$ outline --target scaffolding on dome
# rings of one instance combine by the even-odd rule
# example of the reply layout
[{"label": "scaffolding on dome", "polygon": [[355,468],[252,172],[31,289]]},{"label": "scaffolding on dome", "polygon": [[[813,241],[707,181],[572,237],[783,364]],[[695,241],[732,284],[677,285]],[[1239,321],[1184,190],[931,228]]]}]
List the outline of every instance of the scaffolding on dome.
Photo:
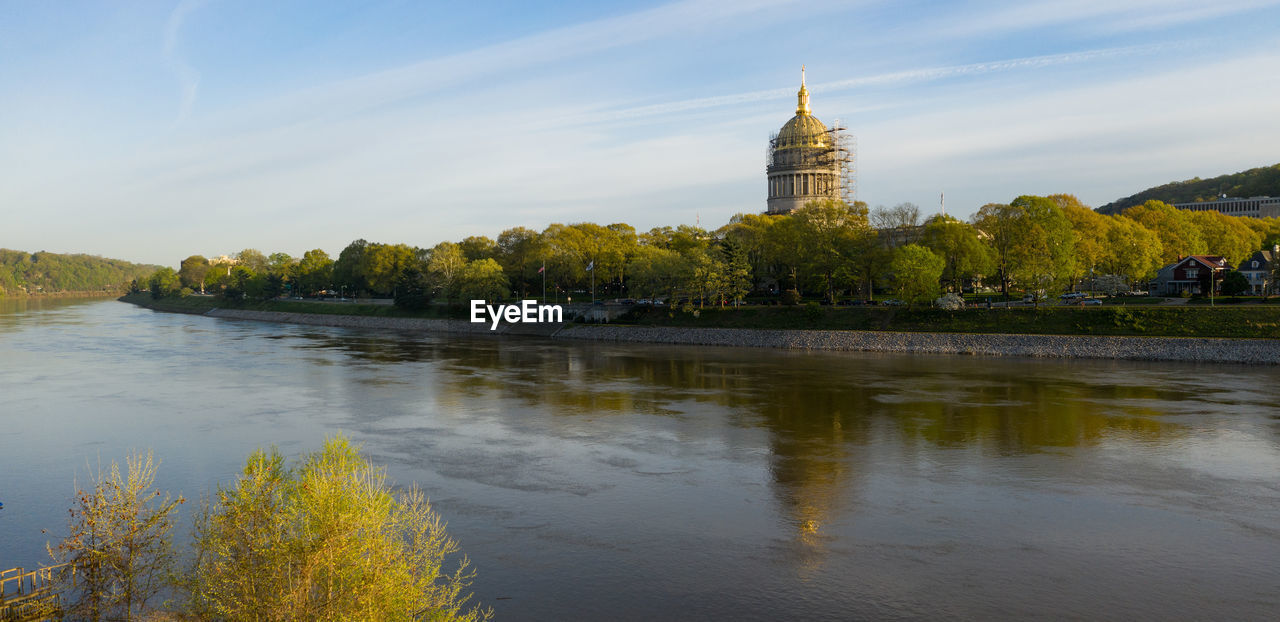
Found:
[{"label": "scaffolding on dome", "polygon": [[857,199],[856,138],[837,120],[825,130],[829,138],[823,145],[807,145],[801,146],[789,144],[779,145],[777,132],[771,133],[766,153],[766,171],[772,173],[778,170],[802,167],[828,168],[834,171],[840,186],[837,193],[838,198],[851,206]]},{"label": "scaffolding on dome", "polygon": [[833,155],[839,172],[840,186],[840,197],[846,204],[851,205],[855,203],[857,195],[857,159],[856,154],[857,148],[856,137],[848,131],[837,118],[827,131],[832,135]]}]

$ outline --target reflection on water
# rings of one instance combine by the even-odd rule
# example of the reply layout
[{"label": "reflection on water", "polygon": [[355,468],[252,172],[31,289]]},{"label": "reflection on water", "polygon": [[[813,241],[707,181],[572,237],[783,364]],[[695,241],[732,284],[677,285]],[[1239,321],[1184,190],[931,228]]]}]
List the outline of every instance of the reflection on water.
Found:
[{"label": "reflection on water", "polygon": [[[10,397],[0,441],[18,448],[0,461],[32,482],[67,471],[60,457],[117,456],[140,441],[158,449],[176,486],[189,494],[228,478],[250,448],[271,442],[297,452],[339,429],[353,435],[401,481],[417,480],[429,491],[481,572],[476,591],[505,618],[827,618],[1151,615],[1251,617],[1280,607],[1273,589],[1280,577],[1270,560],[1280,557],[1280,392],[1263,369],[1185,365],[901,356],[553,342],[534,339],[460,339],[227,321],[154,313],[114,302],[0,310],[0,379]],[[0,516],[0,560],[32,551],[15,539],[57,512],[43,510],[28,517]],[[19,491],[23,503],[52,508],[65,501],[37,485],[0,484]]]}]

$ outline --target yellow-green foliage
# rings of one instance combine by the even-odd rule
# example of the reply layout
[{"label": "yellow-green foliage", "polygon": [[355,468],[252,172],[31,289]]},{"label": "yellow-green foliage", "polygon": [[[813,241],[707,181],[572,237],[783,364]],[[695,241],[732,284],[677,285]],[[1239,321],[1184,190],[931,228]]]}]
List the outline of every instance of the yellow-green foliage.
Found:
[{"label": "yellow-green foliage", "polygon": [[486,620],[492,612],[478,608],[462,609],[470,594],[462,594],[473,575],[464,556],[452,574],[443,570],[447,558],[459,550],[419,489],[393,495],[383,470],[366,461],[347,440],[339,436],[291,470],[276,450],[254,452],[235,486],[220,489],[196,520],[197,559],[189,580],[192,613],[200,617],[230,620]]}]

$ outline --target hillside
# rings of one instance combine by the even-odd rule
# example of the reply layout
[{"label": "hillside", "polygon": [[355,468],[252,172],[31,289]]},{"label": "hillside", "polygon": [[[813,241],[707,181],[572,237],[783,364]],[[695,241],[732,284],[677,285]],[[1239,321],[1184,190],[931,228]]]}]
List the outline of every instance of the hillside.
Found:
[{"label": "hillside", "polygon": [[1194,178],[1189,180],[1174,182],[1151,188],[1100,207],[1096,211],[1105,214],[1116,214],[1131,206],[1139,205],[1151,199],[1172,203],[1190,202],[1212,200],[1223,193],[1229,197],[1280,196],[1280,163],[1207,179]]},{"label": "hillside", "polygon": [[0,248],[0,296],[23,296],[29,294],[53,294],[67,292],[123,292],[134,278],[141,279],[150,275],[158,266],[138,264],[120,260],[82,254],[31,253]]}]

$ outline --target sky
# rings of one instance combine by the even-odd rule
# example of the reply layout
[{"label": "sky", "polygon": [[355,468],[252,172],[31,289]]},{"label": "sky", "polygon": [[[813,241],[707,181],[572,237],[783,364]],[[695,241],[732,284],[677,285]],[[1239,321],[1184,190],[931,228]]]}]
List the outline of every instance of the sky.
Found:
[{"label": "sky", "polygon": [[522,226],[540,230],[555,222],[629,223],[639,230],[692,223],[714,230],[738,213],[765,211],[767,141],[794,113],[801,66],[805,65],[813,114],[828,125],[839,120],[857,140],[857,198],[873,206],[914,202],[923,210],[966,218],[982,205],[1028,194],[1072,193],[1094,207],[1168,181],[1214,176],[1280,162],[1280,0],[852,1],[698,0],[651,2],[182,0],[178,2],[0,2],[0,247],[30,251],[79,252],[172,266],[188,255],[218,256],[249,248],[298,256],[315,247],[335,256],[354,239],[422,246]]}]

